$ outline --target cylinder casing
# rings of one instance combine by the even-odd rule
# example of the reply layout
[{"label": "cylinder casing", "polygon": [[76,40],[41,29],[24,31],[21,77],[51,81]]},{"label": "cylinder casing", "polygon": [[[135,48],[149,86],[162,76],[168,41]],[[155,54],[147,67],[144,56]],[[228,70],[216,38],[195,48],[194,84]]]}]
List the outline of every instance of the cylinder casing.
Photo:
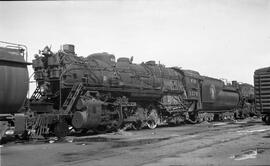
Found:
[{"label": "cylinder casing", "polygon": [[100,126],[101,119],[102,107],[102,103],[98,101],[86,100],[78,103],[83,104],[84,108],[82,111],[76,111],[73,116],[72,123],[73,126],[78,129],[89,129],[97,127],[99,124]]}]

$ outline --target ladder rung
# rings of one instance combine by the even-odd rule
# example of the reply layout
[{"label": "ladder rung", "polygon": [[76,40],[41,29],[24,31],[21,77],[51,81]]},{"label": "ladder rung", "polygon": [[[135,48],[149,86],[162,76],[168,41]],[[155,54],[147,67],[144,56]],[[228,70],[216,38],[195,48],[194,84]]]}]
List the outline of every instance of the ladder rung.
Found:
[{"label": "ladder rung", "polygon": [[64,112],[67,113],[69,112],[73,105],[82,87],[82,86],[81,82],[80,84],[74,84],[70,92],[69,93],[69,94],[62,107],[64,108]]}]

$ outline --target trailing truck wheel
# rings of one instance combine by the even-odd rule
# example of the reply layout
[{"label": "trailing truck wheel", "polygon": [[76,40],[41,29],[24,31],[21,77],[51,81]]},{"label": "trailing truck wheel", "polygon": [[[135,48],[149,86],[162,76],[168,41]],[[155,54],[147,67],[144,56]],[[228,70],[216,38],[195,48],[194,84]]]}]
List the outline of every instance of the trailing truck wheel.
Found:
[{"label": "trailing truck wheel", "polygon": [[146,123],[149,128],[151,129],[155,129],[157,126],[159,121],[159,117],[156,109],[152,108],[151,110],[150,108],[149,114],[147,118],[147,119]]},{"label": "trailing truck wheel", "polygon": [[57,123],[56,123],[54,127],[54,133],[56,137],[61,138],[62,138],[68,135],[69,133],[69,127],[66,121],[61,121]]}]

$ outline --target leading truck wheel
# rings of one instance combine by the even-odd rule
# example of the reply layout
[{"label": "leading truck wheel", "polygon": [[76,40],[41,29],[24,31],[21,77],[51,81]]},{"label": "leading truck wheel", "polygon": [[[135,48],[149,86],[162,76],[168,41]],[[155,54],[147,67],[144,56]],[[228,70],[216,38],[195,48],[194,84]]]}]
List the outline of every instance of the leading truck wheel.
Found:
[{"label": "leading truck wheel", "polygon": [[95,128],[93,128],[93,131],[98,134],[104,134],[108,132],[108,130],[107,126],[99,126]]},{"label": "leading truck wheel", "polygon": [[54,127],[54,133],[56,137],[61,138],[62,138],[68,135],[69,133],[69,127],[66,121],[61,121],[57,123],[56,123]]},{"label": "leading truck wheel", "polygon": [[94,128],[93,127],[93,131],[97,133],[102,134],[109,132],[115,131],[119,129],[123,122],[123,117],[122,110],[120,109],[114,109],[116,110],[112,110],[106,113],[110,115],[110,119],[108,123],[100,125]]},{"label": "leading truck wheel", "polygon": [[156,109],[153,108],[149,110],[149,112],[146,123],[149,128],[151,129],[155,129],[157,126],[159,121],[159,117]]}]

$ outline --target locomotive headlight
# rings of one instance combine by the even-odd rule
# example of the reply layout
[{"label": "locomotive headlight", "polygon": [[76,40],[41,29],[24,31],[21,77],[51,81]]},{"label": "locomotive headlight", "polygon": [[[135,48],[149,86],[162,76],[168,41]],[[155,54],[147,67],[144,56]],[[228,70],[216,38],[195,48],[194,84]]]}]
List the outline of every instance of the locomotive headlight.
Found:
[{"label": "locomotive headlight", "polygon": [[48,91],[50,83],[48,82],[46,82],[40,86],[40,89],[41,93],[46,93],[44,92]]},{"label": "locomotive headlight", "polygon": [[45,90],[44,86],[41,86],[40,89],[41,93],[44,93],[45,91]]},{"label": "locomotive headlight", "polygon": [[14,129],[8,129],[5,131],[5,135],[14,135]]},{"label": "locomotive headlight", "polygon": [[107,82],[108,79],[107,76],[103,76],[103,82]]}]

